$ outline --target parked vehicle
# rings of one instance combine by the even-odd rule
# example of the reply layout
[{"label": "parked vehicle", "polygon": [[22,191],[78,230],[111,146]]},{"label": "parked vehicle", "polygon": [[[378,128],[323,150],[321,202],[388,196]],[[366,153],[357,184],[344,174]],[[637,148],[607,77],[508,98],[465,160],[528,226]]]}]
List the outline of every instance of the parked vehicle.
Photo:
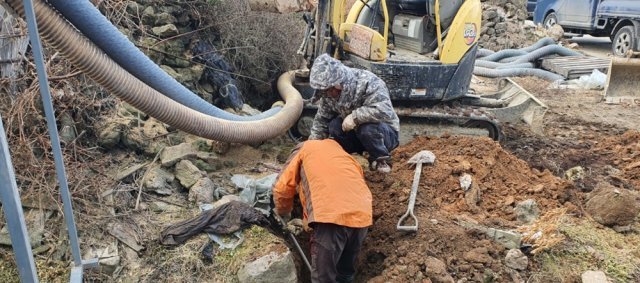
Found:
[{"label": "parked vehicle", "polygon": [[624,56],[629,50],[638,51],[640,46],[640,1],[634,0],[538,0],[536,6],[534,13],[534,22],[542,24],[548,28],[555,24],[561,25],[566,32],[581,35],[588,34],[594,36],[607,36],[611,38],[612,42],[612,53],[617,56]]}]

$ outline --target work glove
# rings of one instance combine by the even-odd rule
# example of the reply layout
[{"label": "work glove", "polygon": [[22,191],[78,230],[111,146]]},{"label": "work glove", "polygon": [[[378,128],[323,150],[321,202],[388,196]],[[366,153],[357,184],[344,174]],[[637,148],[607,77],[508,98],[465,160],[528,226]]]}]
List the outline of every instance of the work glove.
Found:
[{"label": "work glove", "polygon": [[353,114],[350,114],[344,118],[342,125],[342,129],[344,132],[348,132],[352,130],[356,127],[356,124],[354,119]]},{"label": "work glove", "polygon": [[298,236],[304,229],[304,225],[302,220],[298,218],[288,221],[286,228],[286,230],[293,234],[293,235]]}]

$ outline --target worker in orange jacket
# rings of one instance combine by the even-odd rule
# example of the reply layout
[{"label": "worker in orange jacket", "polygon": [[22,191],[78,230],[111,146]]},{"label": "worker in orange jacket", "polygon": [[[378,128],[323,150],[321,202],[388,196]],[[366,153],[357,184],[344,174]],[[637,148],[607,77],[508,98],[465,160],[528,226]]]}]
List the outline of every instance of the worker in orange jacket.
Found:
[{"label": "worker in orange jacket", "polygon": [[368,227],[372,225],[372,195],[365,181],[361,166],[333,139],[310,140],[300,144],[294,149],[273,188],[273,197],[276,213],[288,220],[293,207],[293,198],[298,194],[303,210],[303,221],[312,230],[310,239],[312,268],[311,277],[313,282],[350,282],[354,279],[356,259],[366,235]]}]

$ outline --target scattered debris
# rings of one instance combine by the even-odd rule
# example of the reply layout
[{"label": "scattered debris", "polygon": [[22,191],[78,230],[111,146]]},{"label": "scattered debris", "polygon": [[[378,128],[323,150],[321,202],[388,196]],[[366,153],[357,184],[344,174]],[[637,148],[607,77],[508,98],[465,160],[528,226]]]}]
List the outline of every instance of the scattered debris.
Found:
[{"label": "scattered debris", "polygon": [[114,178],[117,181],[121,181],[135,173],[139,170],[145,167],[148,163],[144,162],[146,163],[136,164],[132,165],[124,169],[117,172]]}]

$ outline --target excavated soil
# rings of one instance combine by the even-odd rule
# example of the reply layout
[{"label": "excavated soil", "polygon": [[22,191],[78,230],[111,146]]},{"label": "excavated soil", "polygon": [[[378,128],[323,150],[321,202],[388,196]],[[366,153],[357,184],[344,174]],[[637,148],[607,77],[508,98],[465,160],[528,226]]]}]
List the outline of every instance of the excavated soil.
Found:
[{"label": "excavated soil", "polygon": [[[555,176],[548,170],[541,171],[530,168],[528,164],[506,151],[497,143],[487,138],[454,137],[420,138],[394,151],[395,166],[389,175],[383,176],[373,173],[367,173],[367,179],[374,196],[374,224],[361,254],[361,280],[402,282],[413,281],[429,277],[431,263],[426,260],[430,255],[446,263],[448,272],[456,279],[482,280],[486,276],[492,276],[500,282],[512,282],[509,271],[502,262],[506,252],[505,248],[488,240],[482,232],[468,230],[456,224],[459,220],[476,221],[486,226],[509,229],[518,226],[513,208],[518,202],[528,199],[535,199],[543,213],[553,208],[565,206],[572,210],[577,209],[571,202],[576,196],[574,187],[569,183]],[[419,229],[417,233],[405,233],[396,231],[396,225],[400,216],[406,211],[414,170],[406,161],[421,150],[431,150],[437,157],[434,165],[425,165],[420,182],[415,209],[415,213],[419,220]],[[460,176],[465,173],[472,175],[474,184],[467,195],[460,186]]]}]

